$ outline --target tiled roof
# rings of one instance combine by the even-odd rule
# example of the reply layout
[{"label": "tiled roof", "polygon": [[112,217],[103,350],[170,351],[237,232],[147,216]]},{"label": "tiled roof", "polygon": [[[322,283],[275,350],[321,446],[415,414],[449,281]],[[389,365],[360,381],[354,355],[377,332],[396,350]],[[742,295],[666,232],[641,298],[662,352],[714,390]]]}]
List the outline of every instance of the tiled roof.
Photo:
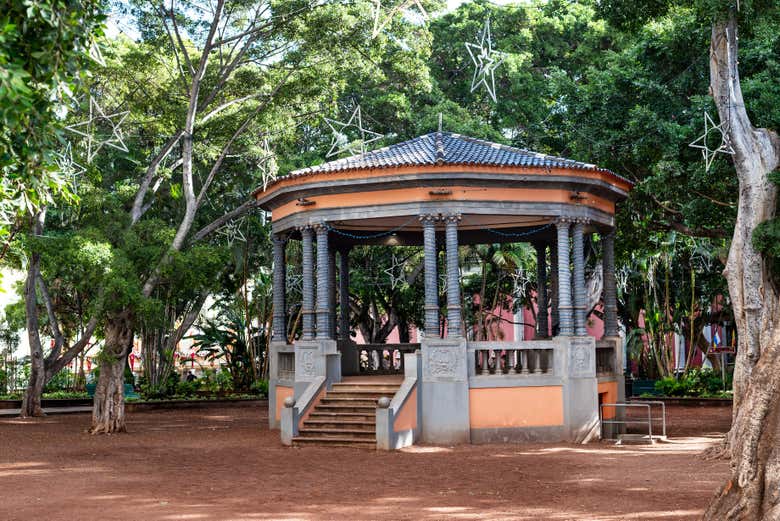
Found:
[{"label": "tiled roof", "polygon": [[568,168],[610,172],[595,165],[525,150],[448,132],[434,132],[413,139],[361,154],[293,171],[288,176],[293,177],[319,173],[325,173],[374,168],[388,168],[408,166],[443,165],[459,165],[513,167],[533,167]]}]

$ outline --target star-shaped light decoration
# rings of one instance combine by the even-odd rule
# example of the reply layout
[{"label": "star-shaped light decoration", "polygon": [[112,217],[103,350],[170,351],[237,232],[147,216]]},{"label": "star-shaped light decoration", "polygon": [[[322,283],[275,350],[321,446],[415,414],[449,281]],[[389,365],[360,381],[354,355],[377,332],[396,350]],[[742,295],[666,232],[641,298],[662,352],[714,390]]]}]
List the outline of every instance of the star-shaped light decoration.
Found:
[{"label": "star-shaped light decoration", "polygon": [[267,137],[263,141],[261,152],[261,158],[258,166],[263,185],[263,190],[264,192],[269,184],[277,180],[278,170],[278,166],[275,155],[269,146]]},{"label": "star-shaped light decoration", "polygon": [[299,273],[287,272],[286,277],[286,288],[288,292],[294,292],[298,294],[302,293],[303,274]]},{"label": "star-shaped light decoration", "polygon": [[405,267],[406,263],[403,261],[399,263],[397,258],[394,254],[392,257],[392,262],[390,267],[384,271],[389,277],[392,289],[395,289],[402,284],[406,282]]},{"label": "star-shaped light decoration", "polygon": [[[716,154],[721,153],[733,155],[734,151],[730,143],[726,129],[724,129],[725,121],[717,125],[706,111],[704,112],[705,120],[705,129],[703,134],[695,140],[689,144],[690,147],[697,148],[702,150],[702,155],[705,161],[705,170],[708,171],[716,156]],[[710,133],[716,131],[720,133],[721,139],[718,147],[714,149],[710,148],[707,141]]]},{"label": "star-shaped light decoration", "polygon": [[515,299],[523,298],[527,293],[527,288],[531,281],[530,274],[522,268],[518,268],[510,274],[510,276],[513,282],[513,289],[512,294]]},{"label": "star-shaped light decoration", "polygon": [[446,271],[445,272],[440,274],[439,277],[439,291],[444,294],[446,294],[448,289],[448,283]]},{"label": "star-shaped light decoration", "polygon": [[78,177],[84,174],[86,170],[83,166],[73,160],[72,148],[70,142],[68,142],[61,152],[55,153],[55,159],[54,161],[60,173],[70,178],[71,183],[74,193],[77,193],[78,189]]},{"label": "star-shaped light decoration", "polygon": [[478,89],[480,85],[484,85],[493,102],[497,101],[494,75],[495,71],[502,63],[506,57],[506,53],[494,50],[492,47],[492,38],[490,28],[490,20],[488,19],[485,23],[479,39],[479,44],[464,43],[475,66],[471,87],[471,93]]},{"label": "star-shaped light decoration", "polygon": [[[65,127],[65,129],[86,138],[87,158],[87,162],[91,163],[94,158],[103,146],[108,146],[124,152],[129,151],[124,142],[124,137],[120,127],[130,111],[125,111],[106,115],[94,97],[90,96],[89,113],[89,120]],[[110,136],[106,138],[101,139],[96,135],[97,127],[105,125],[110,130]]]},{"label": "star-shaped light decoration", "polygon": [[393,19],[399,12],[406,10],[415,5],[419,12],[419,17],[423,20],[428,20],[429,17],[427,12],[419,0],[403,0],[394,7],[386,10],[383,14],[382,0],[374,0],[374,23],[372,33],[372,39],[376,37]]},{"label": "star-shaped light decoration", "polygon": [[[361,108],[358,104],[349,119],[346,123],[327,118],[323,118],[331,129],[333,134],[330,149],[326,155],[327,158],[347,152],[353,155],[365,153],[367,145],[384,137],[384,135],[374,132],[363,127]],[[350,128],[354,128],[359,137],[352,141],[344,131]]]},{"label": "star-shaped light decoration", "polygon": [[96,41],[92,41],[89,48],[88,53],[89,58],[102,67],[106,67],[106,63],[104,59],[99,45]]},{"label": "star-shaped light decoration", "polygon": [[233,244],[237,240],[241,242],[246,242],[246,239],[240,228],[243,222],[243,218],[229,222],[222,227],[217,233],[226,237],[229,249]]}]

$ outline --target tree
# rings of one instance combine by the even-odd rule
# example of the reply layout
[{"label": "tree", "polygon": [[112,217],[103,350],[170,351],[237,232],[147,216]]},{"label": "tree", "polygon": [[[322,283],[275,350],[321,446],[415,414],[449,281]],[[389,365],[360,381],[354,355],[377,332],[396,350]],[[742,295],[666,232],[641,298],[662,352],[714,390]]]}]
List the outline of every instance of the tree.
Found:
[{"label": "tree", "polygon": [[[738,352],[734,375],[734,420],[727,440],[731,458],[730,477],[704,515],[706,519],[776,519],[780,514],[780,497],[776,494],[780,483],[780,454],[777,449],[780,406],[780,328],[775,324],[780,313],[780,288],[772,268],[773,260],[761,254],[753,240],[755,230],[777,216],[777,187],[769,177],[780,165],[780,137],[775,130],[754,127],[746,108],[739,73],[738,16],[732,8],[727,14],[721,14],[713,24],[710,51],[710,91],[717,107],[720,120],[727,123],[724,134],[733,150],[734,165],[739,183],[739,198],[737,218],[725,271],[739,335]],[[779,16],[776,5],[761,11],[756,5],[743,16]]]},{"label": "tree", "polygon": [[[54,204],[57,199],[71,202],[75,200],[66,177],[70,173],[61,171],[57,164],[56,155],[62,147],[64,118],[74,98],[83,89],[91,53],[97,44],[95,39],[102,34],[102,2],[89,0],[64,3],[43,1],[2,3],[0,42],[0,170],[0,261],[6,257],[15,236],[29,225],[32,235],[41,235],[47,206]],[[22,416],[37,416],[42,414],[40,400],[44,385],[88,344],[97,323],[93,321],[86,325],[83,337],[72,345],[64,346],[66,339],[55,316],[46,284],[40,273],[40,252],[28,252],[25,297],[28,314],[27,327],[31,353],[31,375],[22,406]],[[41,344],[36,306],[39,295],[45,304],[54,345],[45,358]]]},{"label": "tree", "polygon": [[0,4],[0,111],[0,230],[0,260],[7,253],[11,240],[41,208],[54,202],[56,196],[72,198],[64,173],[57,167],[55,154],[62,148],[63,117],[76,95],[80,92],[90,59],[89,55],[102,31],[102,2],[98,0],[79,0],[65,3],[45,0],[23,2],[3,0]]},{"label": "tree", "polygon": [[[139,137],[152,136],[133,151],[137,164],[115,155],[103,170],[100,189],[112,194],[125,209],[114,214],[113,231],[104,226],[106,239],[128,260],[128,275],[109,289],[117,293],[106,299],[111,305],[105,308],[105,336],[91,429],[93,433],[119,432],[125,429],[122,390],[122,370],[141,317],[159,290],[177,257],[192,251],[198,244],[212,240],[214,231],[258,208],[255,200],[247,196],[259,180],[247,173],[257,171],[257,165],[249,163],[256,156],[263,138],[278,137],[282,151],[291,143],[298,120],[319,111],[321,105],[342,94],[344,76],[360,79],[384,78],[383,88],[407,85],[405,74],[419,74],[419,48],[414,39],[382,40],[368,48],[353,43],[356,38],[363,40],[370,31],[369,4],[288,2],[230,3],[219,0],[207,9],[191,9],[183,3],[164,7],[139,1],[132,5],[143,36],[141,47],[152,52],[137,59],[155,62],[158,58],[173,72],[163,75],[166,91],[146,92],[145,82],[122,82],[123,67],[115,67],[117,82],[105,81],[100,88],[122,99],[164,98],[162,106],[145,103],[159,120],[138,118]],[[136,251],[145,244],[132,242],[148,234],[161,238],[143,259]],[[136,164],[145,165],[138,182]],[[407,24],[400,24],[403,33],[412,31]],[[121,58],[132,60],[131,52]]]}]

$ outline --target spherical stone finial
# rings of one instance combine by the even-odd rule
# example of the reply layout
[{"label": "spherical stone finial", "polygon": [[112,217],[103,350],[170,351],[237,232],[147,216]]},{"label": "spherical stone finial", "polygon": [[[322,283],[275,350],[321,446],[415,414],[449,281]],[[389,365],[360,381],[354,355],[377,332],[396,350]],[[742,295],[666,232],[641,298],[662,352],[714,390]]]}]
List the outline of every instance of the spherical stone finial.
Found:
[{"label": "spherical stone finial", "polygon": [[295,400],[292,396],[288,396],[284,401],[284,407],[288,408],[292,408],[295,404]]},{"label": "spherical stone finial", "polygon": [[386,397],[380,397],[377,403],[379,408],[383,408],[384,409],[389,408],[391,402],[390,398]]}]

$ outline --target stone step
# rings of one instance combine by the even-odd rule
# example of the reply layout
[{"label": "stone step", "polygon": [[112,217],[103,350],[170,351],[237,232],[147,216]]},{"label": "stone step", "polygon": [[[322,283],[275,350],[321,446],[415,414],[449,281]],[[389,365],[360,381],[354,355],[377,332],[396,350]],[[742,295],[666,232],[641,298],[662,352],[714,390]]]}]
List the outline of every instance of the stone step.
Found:
[{"label": "stone step", "polygon": [[376,449],[376,439],[369,439],[357,438],[350,436],[341,436],[337,437],[297,437],[293,438],[293,445],[316,445],[339,446],[358,448]]},{"label": "stone step", "polygon": [[331,405],[354,406],[377,407],[377,400],[362,398],[332,397],[330,394],[326,394],[321,400],[318,406],[323,405]]},{"label": "stone step", "polygon": [[299,432],[299,437],[307,438],[314,437],[325,437],[329,438],[334,437],[348,437],[371,440],[375,440],[376,436],[375,430],[366,430],[346,428],[329,428],[311,427],[303,426]]},{"label": "stone step", "polygon": [[381,391],[385,391],[397,389],[402,386],[400,383],[394,384],[387,383],[381,384],[368,383],[354,382],[338,382],[333,384],[332,389],[377,389]]},{"label": "stone step", "polygon": [[304,427],[325,428],[344,428],[360,430],[368,430],[375,431],[376,424],[375,421],[363,420],[357,420],[338,418],[322,419],[308,417],[304,423]]},{"label": "stone step", "polygon": [[376,411],[376,404],[367,405],[345,404],[341,403],[337,404],[327,404],[319,403],[313,412],[325,412],[348,413],[359,413],[375,417]]},{"label": "stone step", "polygon": [[377,399],[384,396],[391,397],[395,395],[395,392],[388,391],[386,392],[362,390],[348,391],[338,390],[336,391],[328,391],[326,395],[328,397],[360,398],[369,399]]},{"label": "stone step", "polygon": [[363,421],[375,424],[375,414],[372,409],[372,413],[338,412],[319,411],[315,408],[308,417],[307,420],[313,419],[321,421],[339,421],[343,420],[348,421]]}]

